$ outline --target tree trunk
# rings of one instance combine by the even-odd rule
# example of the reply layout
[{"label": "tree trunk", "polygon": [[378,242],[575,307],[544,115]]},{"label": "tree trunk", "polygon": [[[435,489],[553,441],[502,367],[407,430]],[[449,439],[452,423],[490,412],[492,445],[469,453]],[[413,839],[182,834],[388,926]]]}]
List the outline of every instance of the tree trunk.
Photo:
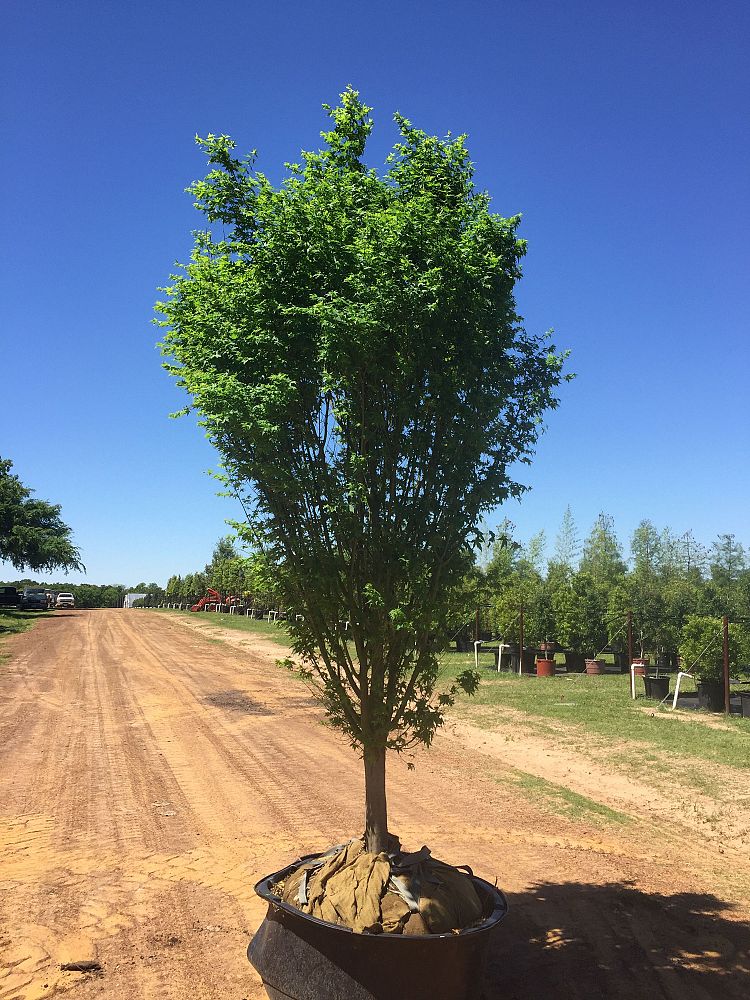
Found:
[{"label": "tree trunk", "polygon": [[387,850],[389,841],[388,832],[386,791],[385,786],[385,748],[378,748],[364,753],[365,787],[365,850],[375,854]]}]

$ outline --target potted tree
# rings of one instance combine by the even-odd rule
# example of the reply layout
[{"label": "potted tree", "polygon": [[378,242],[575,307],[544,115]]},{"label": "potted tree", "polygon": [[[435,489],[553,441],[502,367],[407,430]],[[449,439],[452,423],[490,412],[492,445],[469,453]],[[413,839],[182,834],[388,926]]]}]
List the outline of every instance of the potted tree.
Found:
[{"label": "potted tree", "polygon": [[[696,674],[699,679],[697,685],[699,707],[716,712],[724,711],[723,660],[723,625],[721,618],[709,616],[688,615],[682,630],[682,638],[679,648],[679,652],[685,671]],[[738,661],[740,645],[740,632],[737,625],[729,625],[729,658],[730,666],[735,666]]]},{"label": "potted tree", "polygon": [[[547,341],[522,330],[512,295],[526,244],[516,236],[519,219],[492,215],[487,196],[475,191],[464,139],[431,138],[397,115],[400,137],[382,177],[362,162],[372,123],[356,92],[347,89],[338,107],[326,109],[334,122],[320,151],[306,154],[278,189],[247,160],[237,159],[227,136],[200,140],[212,170],[190,189],[209,223],[224,225],[222,239],[200,232],[191,261],[173,280],[162,308],[167,368],[190,395],[209,436],[221,454],[228,487],[244,502],[249,521],[239,531],[264,551],[276,569],[276,590],[285,604],[302,612],[287,624],[302,674],[318,693],[330,719],[362,757],[366,791],[362,852],[396,870],[410,861],[388,828],[386,754],[431,741],[457,691],[473,692],[479,678],[468,670],[438,693],[438,644],[469,563],[482,514],[524,488],[507,471],[532,453],[544,411],[555,406],[564,362]],[[423,996],[403,986],[416,969],[434,985],[433,997],[469,998],[478,988],[479,952],[457,960],[455,941],[475,942],[504,911],[501,897],[490,885],[472,880],[482,910],[476,925],[457,934],[358,934],[280,898],[284,879],[307,877],[296,863],[257,884],[269,902],[269,915],[251,950],[271,996],[298,996],[291,969],[303,969],[305,997],[387,996],[383,961],[401,973],[402,995]],[[392,944],[372,960],[382,973],[358,993],[351,984],[351,961],[364,970],[367,948],[381,948],[389,938]],[[310,978],[324,963],[326,984],[316,993]]]}]

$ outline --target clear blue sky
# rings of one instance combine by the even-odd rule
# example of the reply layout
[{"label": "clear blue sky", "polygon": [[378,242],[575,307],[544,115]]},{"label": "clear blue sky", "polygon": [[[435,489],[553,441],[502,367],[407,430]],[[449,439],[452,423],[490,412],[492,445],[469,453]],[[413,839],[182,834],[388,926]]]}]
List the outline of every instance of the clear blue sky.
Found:
[{"label": "clear blue sky", "polygon": [[566,388],[527,477],[533,492],[507,510],[523,539],[543,526],[553,539],[568,503],[584,535],[600,510],[610,513],[623,540],[642,517],[710,541],[723,530],[750,544],[748,519],[750,402],[749,188],[750,5],[740,0],[437,2],[427,0],[259,3],[223,1],[6,0],[0,14],[3,226],[0,284],[0,453],[41,497],[61,504],[94,582],[158,581],[201,567],[235,509],[205,473],[216,459],[191,418],[171,422],[166,415],[185,402],[160,367],[151,308],[175,261],[186,259],[199,218],[183,188],[205,170],[194,134],[229,132],[242,150],[258,148],[260,168],[279,180],[284,161],[315,145],[325,122],[320,109],[351,82],[375,110],[370,162],[380,164],[395,135],[390,115],[397,109],[430,133],[467,132],[478,180],[502,215],[521,212],[529,249],[518,299],[530,331],[554,327],[558,345],[570,348],[577,381]]}]

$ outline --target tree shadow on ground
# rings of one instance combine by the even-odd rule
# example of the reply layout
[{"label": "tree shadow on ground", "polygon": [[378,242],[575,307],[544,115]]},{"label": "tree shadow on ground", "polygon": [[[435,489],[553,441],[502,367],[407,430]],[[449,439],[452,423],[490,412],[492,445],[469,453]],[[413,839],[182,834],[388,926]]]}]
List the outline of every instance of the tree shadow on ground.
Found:
[{"label": "tree shadow on ground", "polygon": [[750,927],[738,919],[731,919],[733,906],[709,894],[685,893],[670,895],[643,892],[628,884],[538,883],[527,892],[509,895],[510,913],[492,934],[483,1000],[590,1000],[620,998],[631,1000],[746,1000],[750,995]]}]

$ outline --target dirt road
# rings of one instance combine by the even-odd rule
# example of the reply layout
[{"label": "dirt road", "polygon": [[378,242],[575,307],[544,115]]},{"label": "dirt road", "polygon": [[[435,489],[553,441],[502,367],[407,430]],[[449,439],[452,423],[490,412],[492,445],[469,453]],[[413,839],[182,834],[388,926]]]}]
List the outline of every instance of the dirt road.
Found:
[{"label": "dirt road", "polygon": [[[321,725],[322,714],[302,688],[274,664],[280,648],[258,639],[239,647],[214,641],[170,615],[118,610],[60,613],[4,646],[12,657],[0,664],[0,1000],[33,1000],[69,990],[72,997],[257,1000],[265,996],[244,952],[263,914],[252,883],[297,855],[346,839],[362,827],[360,762],[336,735]],[[747,907],[732,871],[743,859],[699,848],[646,816],[600,824],[550,811],[505,780],[502,758],[461,728],[442,734],[432,751],[417,755],[413,772],[399,759],[389,765],[391,825],[408,848],[428,842],[434,854],[454,863],[470,863],[479,875],[500,882],[513,908],[493,944],[485,998],[668,998],[672,1000],[741,999],[750,995],[750,936]],[[62,964],[92,962],[90,971],[65,971]]]}]

